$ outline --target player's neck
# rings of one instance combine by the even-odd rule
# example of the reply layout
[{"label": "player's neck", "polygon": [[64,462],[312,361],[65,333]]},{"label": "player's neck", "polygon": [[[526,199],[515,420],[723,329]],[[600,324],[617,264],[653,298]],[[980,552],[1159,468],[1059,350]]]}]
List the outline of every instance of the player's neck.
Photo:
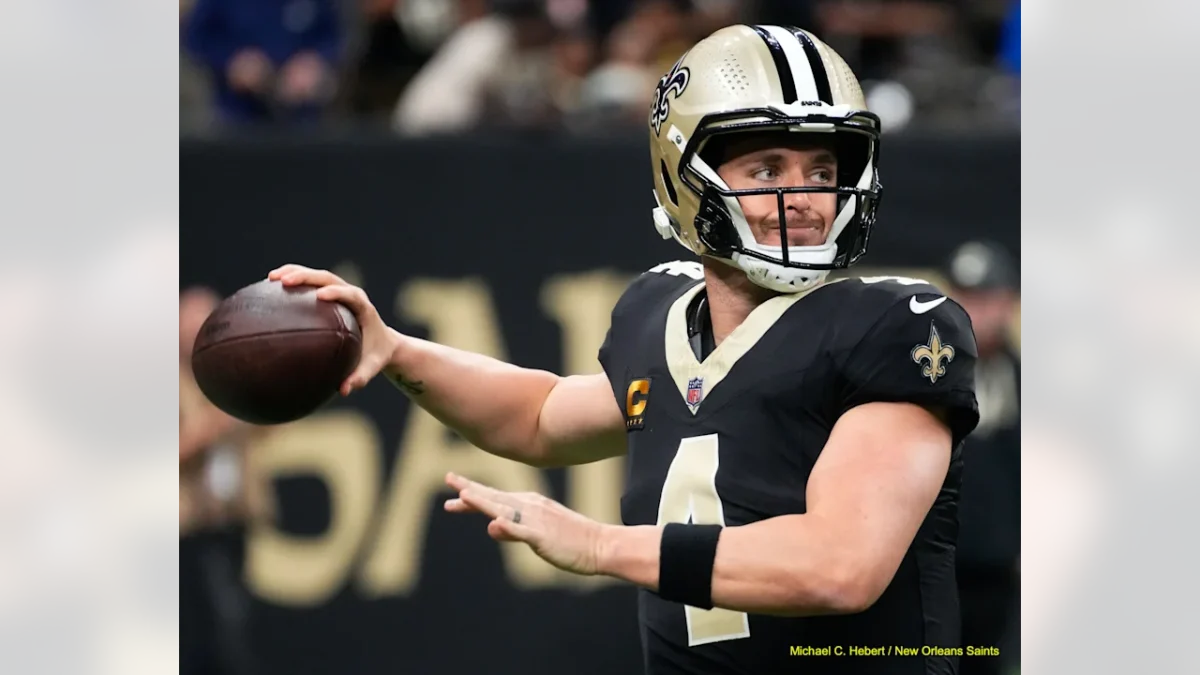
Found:
[{"label": "player's neck", "polygon": [[738,326],[745,321],[752,311],[764,302],[779,294],[754,284],[748,279],[743,271],[708,257],[701,257],[705,275],[705,285],[715,344],[719,345]]}]

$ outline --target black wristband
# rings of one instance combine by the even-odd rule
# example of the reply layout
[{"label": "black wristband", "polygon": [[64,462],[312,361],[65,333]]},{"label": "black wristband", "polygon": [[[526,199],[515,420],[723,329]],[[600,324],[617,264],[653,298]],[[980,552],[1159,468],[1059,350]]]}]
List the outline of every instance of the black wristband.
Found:
[{"label": "black wristband", "polygon": [[664,527],[660,547],[660,561],[658,595],[664,599],[703,609],[712,609],[711,597],[712,577],[717,545],[722,529],[721,525],[697,525],[670,523]]}]

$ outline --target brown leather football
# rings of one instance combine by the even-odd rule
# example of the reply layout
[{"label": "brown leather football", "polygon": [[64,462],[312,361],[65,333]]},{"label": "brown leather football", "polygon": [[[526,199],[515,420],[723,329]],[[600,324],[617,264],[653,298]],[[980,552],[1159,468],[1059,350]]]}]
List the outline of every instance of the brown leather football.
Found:
[{"label": "brown leather football", "polygon": [[358,363],[362,346],[361,330],[352,312],[342,304],[317,300],[316,288],[307,286],[284,288],[280,282],[265,280],[246,287],[223,301],[202,325],[193,349],[192,366],[197,384],[211,402],[226,413],[252,424],[281,424],[310,415],[336,395],[342,382],[351,374]]}]

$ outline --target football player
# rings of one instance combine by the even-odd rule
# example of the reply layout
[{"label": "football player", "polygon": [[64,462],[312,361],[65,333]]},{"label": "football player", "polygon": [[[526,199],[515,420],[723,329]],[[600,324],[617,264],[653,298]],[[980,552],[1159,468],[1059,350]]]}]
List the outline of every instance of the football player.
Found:
[{"label": "football player", "polygon": [[831,270],[849,267],[865,254],[879,201],[880,119],[867,111],[859,84],[841,57],[809,32],[791,27],[738,25],[722,29],[695,45],[660,81],[648,119],[658,232],[697,254],[699,261],[663,263],[635,279],[616,305],[599,358],[605,374],[561,377],[404,336],[385,326],[363,292],[328,272],[287,265],[269,274],[284,283],[322,286],[317,297],[349,304],[364,328],[363,362],[342,387],[345,395],[382,372],[428,411],[485,451],[540,467],[581,464],[625,453],[629,470],[620,526],[597,523],[541,495],[505,493],[454,474],[446,479],[459,493],[445,508],[490,515],[489,534],[498,539],[525,542],[547,561],[572,573],[609,575],[637,584],[646,673],[954,673],[960,626],[954,570],[961,441],[979,421],[973,379],[976,345],[963,309],[926,282],[898,278],[826,279]]}]

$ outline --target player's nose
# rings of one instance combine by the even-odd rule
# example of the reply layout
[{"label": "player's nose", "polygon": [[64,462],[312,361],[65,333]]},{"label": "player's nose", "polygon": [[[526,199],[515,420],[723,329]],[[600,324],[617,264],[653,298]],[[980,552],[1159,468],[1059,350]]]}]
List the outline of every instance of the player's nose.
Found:
[{"label": "player's nose", "polygon": [[[784,202],[785,210],[792,212],[802,212],[810,210],[812,206],[809,193],[801,192],[786,192],[784,195]],[[803,185],[798,185],[795,187],[803,187]]]}]

